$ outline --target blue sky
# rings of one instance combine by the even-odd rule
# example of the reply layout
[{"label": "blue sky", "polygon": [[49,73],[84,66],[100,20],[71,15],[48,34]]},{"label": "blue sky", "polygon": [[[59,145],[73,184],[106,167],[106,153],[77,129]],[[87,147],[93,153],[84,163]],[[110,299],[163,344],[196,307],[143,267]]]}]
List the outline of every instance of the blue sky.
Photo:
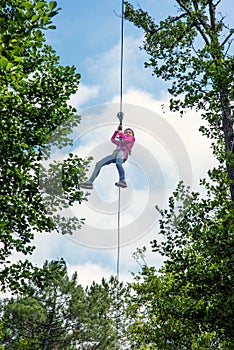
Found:
[{"label": "blue sky", "polygon": [[[113,95],[119,91],[119,62],[120,54],[119,49],[121,21],[119,16],[121,12],[121,1],[117,0],[106,0],[100,1],[90,0],[86,1],[65,0],[57,2],[63,9],[55,19],[55,23],[57,27],[56,31],[50,31],[47,35],[48,40],[56,50],[61,59],[61,63],[65,65],[75,65],[78,71],[82,76],[81,83],[91,86],[100,84],[102,92],[96,99],[93,95],[93,104],[109,102]],[[144,52],[137,49],[141,43],[140,39],[142,34],[140,30],[129,23],[125,21],[124,26],[125,41],[124,45],[125,57],[124,68],[126,79],[124,79],[124,89],[134,86],[139,86],[142,82],[142,73],[144,80],[144,87],[145,91],[153,92],[157,97],[160,93],[160,88],[163,84],[152,79],[150,70],[145,70],[143,66],[146,56]],[[105,82],[104,79],[107,70],[112,69],[115,73],[110,77],[112,89],[109,89],[110,80]],[[166,14],[168,4],[172,2],[168,0],[164,2],[164,6],[160,6],[160,15]],[[152,9],[152,13],[155,6],[154,1],[149,0],[143,2],[147,9]],[[141,70],[141,74],[136,74],[135,67]],[[103,57],[108,53],[108,57],[103,62]]]},{"label": "blue sky", "polygon": [[[146,54],[138,49],[142,41],[142,32],[125,21],[124,26],[124,70],[123,83],[124,123],[135,129],[137,142],[131,158],[125,165],[127,175],[128,189],[122,192],[120,278],[126,280],[131,278],[130,272],[138,270],[138,265],[131,256],[137,247],[149,246],[149,241],[157,237],[157,226],[159,217],[155,209],[156,203],[165,208],[169,196],[182,177],[193,189],[198,189],[198,179],[206,175],[207,170],[214,164],[208,141],[202,138],[197,129],[201,123],[199,114],[192,110],[183,121],[178,115],[170,113],[168,107],[169,97],[166,90],[167,84],[152,76],[150,70],[144,68],[144,62],[147,58]],[[112,151],[113,147],[109,141],[111,135],[117,124],[116,114],[119,108],[120,42],[120,29],[121,21],[118,15],[121,11],[121,2],[117,0],[85,0],[58,0],[58,4],[62,9],[54,21],[58,29],[46,33],[46,38],[60,56],[62,65],[74,65],[82,76],[79,90],[70,100],[82,117],[81,126],[73,133],[74,146],[71,151],[83,157],[93,155],[95,161]],[[104,168],[95,184],[95,189],[89,197],[88,203],[77,205],[70,209],[71,214],[87,218],[87,225],[71,237],[65,237],[56,233],[47,236],[37,235],[35,241],[37,248],[31,259],[40,266],[44,261],[62,257],[67,261],[70,272],[77,271],[81,284],[89,284],[93,280],[100,281],[102,277],[108,277],[116,272],[117,203],[118,193],[114,185],[117,174],[115,167]],[[157,1],[153,0],[144,0],[139,4],[154,17],[162,18],[168,14],[175,15],[176,9],[172,0]],[[146,260],[160,268],[163,259],[149,251]],[[232,5],[232,0],[225,1],[227,8]],[[65,154],[57,153],[53,157],[62,158]],[[140,3],[134,0],[133,4]]]}]

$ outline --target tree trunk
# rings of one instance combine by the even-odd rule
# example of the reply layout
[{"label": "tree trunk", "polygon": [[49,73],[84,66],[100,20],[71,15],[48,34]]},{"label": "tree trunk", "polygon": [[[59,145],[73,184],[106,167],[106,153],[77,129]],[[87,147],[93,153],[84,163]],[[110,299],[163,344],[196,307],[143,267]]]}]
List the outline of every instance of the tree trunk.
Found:
[{"label": "tree trunk", "polygon": [[231,181],[230,188],[231,198],[233,202],[234,200],[234,172],[233,157],[230,157],[231,152],[232,154],[233,148],[233,134],[234,136],[233,129],[233,122],[231,109],[230,102],[228,98],[228,91],[227,89],[225,90],[221,90],[220,93],[220,98],[222,109],[222,124],[224,136],[225,144],[225,150],[227,154],[226,159],[226,167],[228,176]]},{"label": "tree trunk", "polygon": [[49,317],[49,321],[47,327],[46,333],[42,346],[42,350],[47,350],[48,345],[53,322],[55,309],[55,302],[54,304]]}]

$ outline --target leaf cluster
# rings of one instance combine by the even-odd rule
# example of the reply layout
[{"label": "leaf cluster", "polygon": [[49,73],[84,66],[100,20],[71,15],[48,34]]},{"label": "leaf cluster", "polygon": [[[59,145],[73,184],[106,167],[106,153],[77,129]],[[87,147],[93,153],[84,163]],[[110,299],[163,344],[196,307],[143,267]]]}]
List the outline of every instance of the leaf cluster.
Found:
[{"label": "leaf cluster", "polygon": [[[79,227],[83,221],[76,218],[69,220],[63,217],[60,212],[50,216],[40,188],[41,161],[50,157],[52,147],[61,148],[72,144],[69,135],[74,127],[79,125],[80,119],[75,108],[69,105],[70,96],[77,91],[80,77],[74,66],[70,67],[61,65],[58,57],[52,47],[46,44],[43,32],[47,29],[52,29],[52,20],[59,10],[55,1],[27,1],[23,0],[9,1],[2,0],[0,11],[0,135],[1,139],[0,152],[0,260],[1,264],[0,275],[1,289],[12,288],[24,288],[24,280],[33,278],[33,267],[28,261],[11,264],[11,255],[15,251],[24,255],[32,254],[35,247],[31,244],[36,233],[49,233],[61,226],[64,233],[71,233],[73,229]],[[61,198],[55,198],[53,210],[57,204],[66,207],[75,201],[81,202],[86,196],[76,187],[75,180],[84,176],[84,170],[87,166],[87,161],[79,158],[74,159],[70,157],[64,164],[65,171],[59,183],[64,187]],[[72,166],[76,167],[72,175]],[[36,267],[34,273],[39,273]],[[55,166],[52,170],[56,171]]]},{"label": "leaf cluster", "polygon": [[168,90],[172,96],[170,103],[171,110],[178,111],[183,115],[188,108],[195,108],[201,111],[202,116],[208,121],[215,138],[219,140],[222,129],[222,120],[224,109],[230,114],[230,104],[233,98],[233,56],[228,53],[231,51],[232,38],[234,30],[224,23],[224,19],[218,11],[218,6],[220,2],[195,0],[197,1],[187,2],[176,0],[177,12],[160,21],[152,18],[147,12],[142,9],[136,9],[129,3],[125,1],[125,18],[144,31],[145,35],[145,39],[143,43],[143,49],[149,54],[149,61],[145,63],[145,66],[152,69],[154,75],[166,81],[172,81],[171,85]]},{"label": "leaf cluster", "polygon": [[[7,346],[9,350],[17,348],[23,343],[27,350],[30,344],[36,347],[34,349],[74,349],[78,347],[83,349],[98,348],[103,350],[116,348],[117,341],[116,326],[116,312],[121,315],[121,320],[119,320],[119,329],[123,329],[124,316],[122,302],[124,298],[125,288],[112,276],[108,282],[104,278],[100,284],[93,282],[91,286],[85,288],[78,284],[77,272],[69,279],[65,262],[61,260],[60,262],[45,262],[43,270],[47,270],[49,277],[44,285],[40,286],[32,282],[30,291],[24,296],[20,296],[16,298],[12,298],[2,301],[2,335],[1,344]],[[115,297],[118,290],[118,298]],[[118,336],[120,341],[121,332]]]},{"label": "leaf cluster", "polygon": [[151,242],[152,250],[165,258],[162,268],[158,272],[152,267],[143,266],[140,274],[136,276],[132,294],[129,301],[129,314],[132,319],[130,330],[133,342],[139,349],[188,349],[229,349],[234,343],[232,328],[233,312],[233,280],[234,234],[233,204],[228,194],[228,181],[225,170],[221,167],[209,172],[209,180],[200,180],[206,191],[206,196],[201,197],[198,193],[191,193],[181,182],[173,193],[169,201],[169,209],[159,210],[161,215],[159,237]]}]

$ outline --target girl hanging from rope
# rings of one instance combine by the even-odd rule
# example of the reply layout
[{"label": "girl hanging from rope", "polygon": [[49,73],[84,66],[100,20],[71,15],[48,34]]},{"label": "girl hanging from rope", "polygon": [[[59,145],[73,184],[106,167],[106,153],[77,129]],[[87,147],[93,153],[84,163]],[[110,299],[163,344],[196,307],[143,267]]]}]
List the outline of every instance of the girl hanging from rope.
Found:
[{"label": "girl hanging from rope", "polygon": [[112,142],[117,145],[117,147],[112,154],[105,157],[96,163],[94,170],[87,183],[81,183],[81,187],[87,189],[93,189],[93,183],[96,178],[99,174],[100,171],[103,166],[108,165],[115,162],[118,172],[119,176],[119,181],[114,184],[118,187],[126,188],[127,186],[125,179],[125,172],[123,167],[123,163],[128,159],[129,154],[130,154],[135,141],[134,134],[133,130],[129,128],[125,129],[122,133],[122,123],[120,122],[118,128],[114,133],[111,138]]}]

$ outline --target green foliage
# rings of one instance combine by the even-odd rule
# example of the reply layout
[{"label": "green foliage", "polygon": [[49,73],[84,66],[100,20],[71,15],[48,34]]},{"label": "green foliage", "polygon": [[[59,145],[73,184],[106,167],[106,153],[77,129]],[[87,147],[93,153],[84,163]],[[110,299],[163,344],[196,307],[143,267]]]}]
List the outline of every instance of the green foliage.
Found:
[{"label": "green foliage", "polygon": [[[135,10],[132,5],[126,2],[125,17],[136,25],[144,30],[145,34],[144,48],[150,57],[150,61],[146,63],[146,67],[151,67],[155,75],[166,80],[173,80],[173,84],[170,92],[175,96],[185,93],[184,102],[177,101],[171,103],[174,108],[183,107],[191,107],[206,108],[206,104],[211,99],[216,98],[214,93],[218,89],[231,88],[233,65],[233,58],[225,54],[229,46],[233,30],[228,28],[223,22],[224,18],[219,18],[217,11],[217,6],[213,1],[205,2],[198,0],[191,2],[184,2],[179,0],[175,0],[175,4],[179,7],[179,15],[170,15],[164,20],[162,20],[158,23],[153,19],[146,12],[141,9]],[[218,41],[222,35],[224,41]],[[220,97],[216,96],[218,102]]]},{"label": "green foliage", "polygon": [[26,1],[20,0],[12,1],[1,0],[0,19],[0,42],[1,46],[0,51],[0,67],[2,71],[11,72],[15,79],[24,73],[19,70],[17,72],[17,66],[21,64],[28,49],[42,46],[44,40],[44,36],[42,32],[43,29],[54,29],[55,27],[51,25],[53,17],[57,14],[60,9],[57,7],[57,3],[53,1],[48,4],[46,1]]},{"label": "green foliage", "polygon": [[191,2],[179,0],[174,0],[175,4],[178,10],[175,14],[169,15],[166,19],[159,21],[152,19],[149,14],[141,9],[136,10],[126,1],[125,17],[143,30],[145,34],[145,38],[143,47],[149,55],[149,61],[144,65],[153,69],[153,74],[171,84],[168,90],[172,96],[170,103],[171,110],[179,111],[182,116],[190,108],[195,108],[208,123],[208,127],[202,127],[201,131],[214,141],[213,146],[214,153],[220,162],[226,162],[228,176],[231,180],[230,189],[232,199],[234,202],[234,178],[233,155],[230,163],[230,156],[233,140],[233,115],[231,104],[233,97],[233,79],[234,59],[231,53],[231,48],[234,29],[224,22],[225,17],[218,12],[221,2],[197,0]]},{"label": "green foliage", "polygon": [[43,197],[43,202],[48,215],[52,219],[56,229],[63,234],[72,234],[73,232],[81,227],[85,219],[74,217],[63,217],[61,214],[62,210],[70,207],[73,203],[78,201],[80,205],[82,201],[87,199],[88,194],[85,194],[80,188],[80,182],[85,178],[88,165],[91,157],[86,160],[84,160],[77,156],[70,153],[66,159],[62,161],[54,161],[46,168],[41,165],[39,174],[40,182],[40,191]]},{"label": "green foliage", "polygon": [[[228,182],[224,169],[220,168],[210,172],[210,178],[215,182],[209,183],[203,179],[202,183],[206,186],[208,195],[207,199],[198,199],[198,194],[191,194],[188,204],[188,193],[181,187],[174,193],[170,203],[170,213],[164,210],[159,232],[164,235],[166,241],[159,245],[155,240],[152,245],[154,251],[158,251],[167,257],[163,271],[173,275],[174,281],[171,291],[176,294],[180,294],[187,299],[190,303],[186,310],[185,316],[195,322],[204,324],[209,330],[232,340],[233,298],[233,271],[232,264],[234,255],[234,230],[233,203],[228,197]],[[178,201],[183,203],[176,214]]]},{"label": "green foliage", "polygon": [[234,224],[233,208],[234,194],[234,167],[232,147],[233,143],[233,112],[231,107],[233,99],[233,78],[234,60],[231,49],[234,31],[219,11],[222,1],[211,1],[197,0],[193,1],[175,0],[177,12],[160,21],[154,20],[148,13],[141,9],[135,9],[126,1],[125,17],[144,31],[145,37],[143,47],[149,55],[149,61],[144,65],[151,68],[154,75],[168,82],[171,96],[170,107],[172,111],[179,111],[182,116],[190,108],[195,108],[208,123],[206,127],[200,127],[201,132],[211,139],[214,153],[220,164],[218,168],[208,172],[209,179],[200,181],[207,194],[202,197],[199,193],[190,193],[181,182],[170,198],[168,210],[159,210],[161,216],[159,233],[164,237],[160,241],[155,239],[151,242],[153,251],[163,256],[166,260],[158,274],[155,269],[144,266],[133,287],[133,295],[130,295],[130,313],[133,317],[130,329],[132,344],[141,349],[230,349],[234,347],[233,322],[234,296],[233,292]]},{"label": "green foliage", "polygon": [[143,265],[141,273],[136,276],[133,291],[129,298],[129,315],[132,319],[130,330],[132,341],[136,348],[145,349],[217,349],[217,348],[226,350],[233,347],[234,342],[233,335],[234,299],[233,290],[234,270],[233,272],[234,236],[233,204],[228,194],[229,189],[227,176],[225,170],[221,167],[209,172],[209,181],[201,179],[201,184],[206,188],[206,196],[201,197],[198,193],[190,193],[181,182],[169,200],[169,209],[159,210],[161,216],[159,233],[162,237],[151,242],[153,251],[165,257],[164,264],[158,273],[154,268]]},{"label": "green foliage", "polygon": [[226,343],[215,331],[210,331],[208,327],[203,323],[199,323],[186,317],[186,311],[189,306],[194,308],[196,305],[179,293],[172,293],[172,288],[177,279],[170,275],[158,275],[154,268],[149,268],[145,266],[133,285],[133,289],[129,303],[129,319],[133,319],[129,327],[129,337],[132,348],[136,349],[147,350],[151,349],[158,350],[162,349],[169,350],[180,349],[203,350],[212,349],[214,350],[218,348],[227,350]]},{"label": "green foliage", "polygon": [[[27,280],[38,278],[39,269],[33,267],[28,261],[11,264],[10,259],[12,252],[16,251],[25,255],[32,254],[34,248],[31,243],[36,232],[51,232],[61,225],[64,233],[71,232],[75,227],[79,228],[82,222],[76,218],[72,218],[68,223],[61,217],[60,212],[49,216],[42,192],[39,191],[40,161],[50,155],[51,147],[63,147],[71,143],[68,135],[74,126],[79,124],[80,119],[76,114],[76,110],[67,103],[72,93],[77,91],[80,75],[75,71],[75,67],[64,67],[59,64],[59,58],[51,47],[46,44],[43,31],[47,29],[52,29],[52,20],[59,10],[55,1],[46,1],[2,0],[0,11],[0,135],[1,139],[0,152],[0,211],[1,215],[0,226],[0,260],[1,264],[0,279],[2,289],[10,288],[14,291],[19,289],[24,290]],[[77,178],[81,181],[88,162],[79,158],[73,159],[69,157],[64,166],[78,165],[75,178],[70,170],[63,182],[65,187],[58,204],[65,207],[77,200],[80,202],[86,198],[74,182]]]},{"label": "green foliage", "polygon": [[[42,306],[41,307],[40,303],[33,298],[28,297],[24,299],[20,299],[16,302],[12,298],[8,303],[5,309],[3,320],[4,328],[4,338],[3,343],[9,343],[9,349],[15,348],[24,350],[35,349],[41,349],[38,344],[37,330],[41,323],[45,320],[46,316]],[[31,337],[29,340],[27,334],[29,328],[30,330]],[[14,331],[11,326],[12,318],[14,321]]]},{"label": "green foliage", "polygon": [[[3,335],[2,330],[2,322],[0,322],[0,343],[2,340]],[[2,345],[0,345],[0,350],[4,350],[4,346]]]},{"label": "green foliage", "polygon": [[[31,345],[33,349],[74,349],[78,347],[82,349],[97,348],[104,350],[116,349],[116,321],[117,317],[116,312],[118,303],[119,318],[121,314],[121,323],[119,322],[119,326],[122,330],[124,319],[122,308],[125,289],[113,276],[109,282],[102,280],[101,284],[93,283],[90,287],[84,288],[77,283],[77,276],[76,272],[71,278],[68,277],[66,265],[64,261],[58,262],[53,261],[44,263],[44,270],[47,270],[49,277],[43,285],[43,288],[39,288],[37,284],[31,283],[31,291],[28,295],[14,299],[4,300],[3,305],[2,319],[3,327],[2,326],[3,335],[0,344],[7,345],[9,350],[14,349],[29,349]],[[118,290],[118,300],[115,298]],[[122,335],[123,331],[119,334]]]},{"label": "green foliage", "polygon": [[[157,23],[142,9],[135,10],[130,4],[126,2],[125,17],[145,32],[144,48],[150,57],[146,67],[152,68],[155,75],[167,81],[173,81],[169,90],[172,96],[170,108],[183,114],[186,108],[196,108],[209,123],[207,128],[201,128],[202,133],[213,139],[214,153],[221,164],[226,161],[226,168],[220,168],[209,172],[211,183],[201,180],[207,191],[207,198],[200,199],[198,193],[188,193],[181,183],[169,201],[169,209],[161,211],[160,231],[165,240],[159,244],[155,239],[152,243],[153,250],[166,258],[162,272],[162,284],[154,299],[151,288],[147,289],[148,278],[152,276],[151,272],[147,271],[141,292],[149,301],[149,323],[139,323],[143,330],[139,339],[144,338],[142,348],[151,348],[151,343],[155,341],[157,345],[153,344],[152,348],[174,349],[178,347],[183,348],[215,348],[221,345],[225,348],[223,338],[229,339],[233,343],[232,333],[233,305],[232,265],[234,248],[233,243],[233,203],[234,197],[233,186],[234,174],[231,150],[233,139],[233,117],[231,107],[233,96],[233,56],[229,54],[234,30],[224,23],[224,17],[218,15],[218,6],[221,2],[197,0],[192,2],[176,0],[175,4],[179,7],[179,13],[172,15]],[[160,323],[165,319],[167,324],[171,324],[175,335],[166,333],[168,338],[161,336],[166,326]],[[157,335],[157,330],[164,345],[160,344]],[[191,342],[185,345],[182,339]],[[232,202],[228,192],[230,186]],[[207,338],[209,343],[201,345]],[[153,273],[153,280],[158,278]],[[164,292],[160,296],[161,288]],[[163,300],[163,307],[159,301]],[[148,314],[143,312],[144,318]],[[159,324],[161,328],[156,330]]]}]

